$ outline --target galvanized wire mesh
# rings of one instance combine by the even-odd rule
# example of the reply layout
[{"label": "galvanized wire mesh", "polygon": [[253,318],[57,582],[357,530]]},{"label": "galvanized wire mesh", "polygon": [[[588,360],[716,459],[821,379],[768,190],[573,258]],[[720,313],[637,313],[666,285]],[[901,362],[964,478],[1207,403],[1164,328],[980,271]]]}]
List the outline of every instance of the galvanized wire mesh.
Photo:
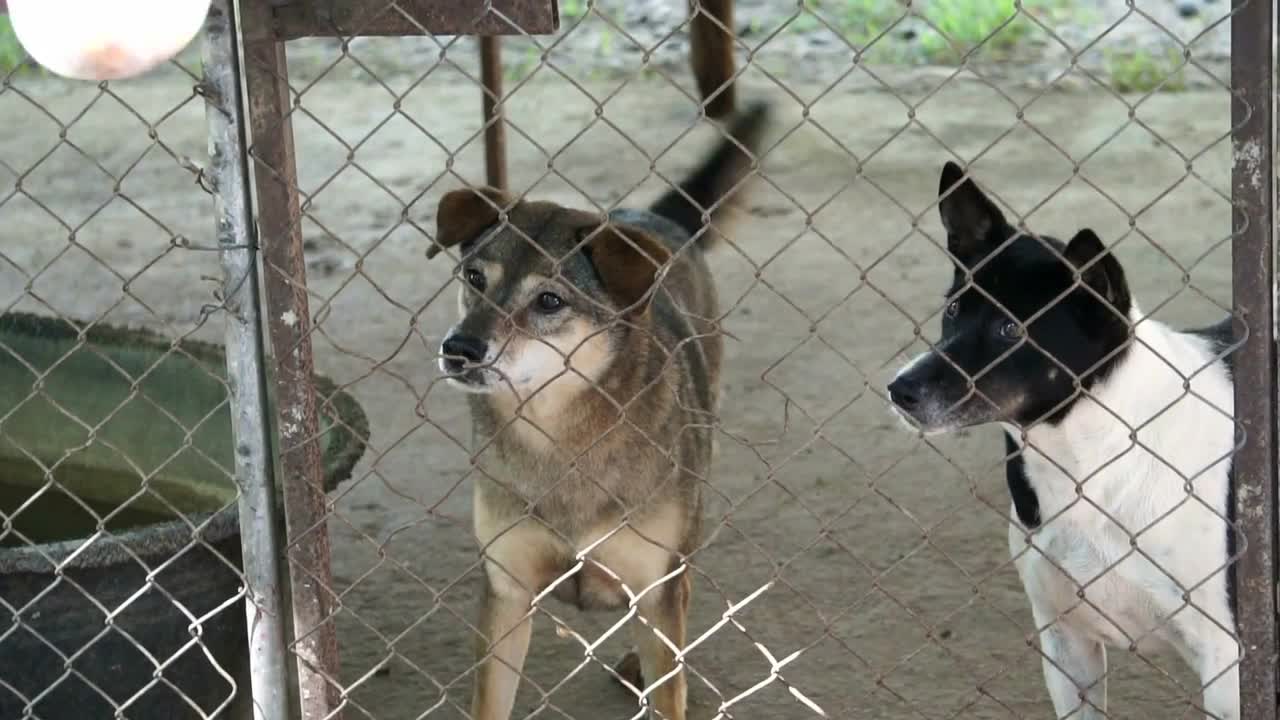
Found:
[{"label": "galvanized wire mesh", "polygon": [[0,360],[0,616],[0,716],[17,718],[88,717],[227,717],[243,682],[246,633],[223,353],[210,343],[221,329],[209,196],[198,170],[206,143],[198,57],[184,56],[143,82],[90,84],[59,81],[26,62],[6,67],[0,77],[0,112],[8,129],[0,154]]},{"label": "galvanized wire mesh", "polygon": [[[1029,556],[1070,573],[1056,554],[1017,531],[1004,478],[1007,460],[1023,457],[1064,470],[1076,499],[1041,514],[1041,528],[1074,515],[1117,520],[1113,503],[1089,490],[1138,452],[1187,490],[1140,527],[1110,528],[1129,548],[1081,578],[1064,610],[1097,613],[1122,646],[1109,654],[1107,717],[1203,716],[1204,683],[1235,668],[1235,653],[1205,677],[1152,640],[1187,617],[1206,618],[1207,632],[1235,633],[1230,619],[1213,615],[1196,592],[1227,572],[1246,542],[1201,577],[1179,577],[1155,540],[1179,508],[1207,508],[1223,539],[1236,519],[1195,491],[1202,472],[1154,452],[1149,435],[1163,408],[1138,421],[1095,390],[1082,391],[1132,444],[1077,477],[1060,448],[1040,447],[1032,430],[1010,451],[992,428],[934,436],[902,429],[884,387],[907,358],[937,346],[955,254],[939,221],[938,174],[945,159],[962,162],[1020,231],[1069,237],[1091,226],[1123,264],[1142,313],[1134,345],[1159,353],[1143,324],[1203,325],[1232,313],[1230,243],[1249,224],[1232,215],[1231,89],[1222,52],[1233,9],[1206,2],[1196,20],[1177,20],[1177,4],[1100,4],[1091,24],[1072,23],[1061,5],[1014,3],[986,26],[946,12],[949,4],[801,2],[784,10],[740,2],[734,24],[738,105],[768,98],[776,112],[740,204],[703,232],[722,241],[707,257],[720,295],[713,327],[724,332],[723,398],[711,421],[683,423],[716,439],[720,451],[698,485],[705,532],[648,586],[626,586],[623,611],[582,614],[551,597],[567,586],[623,572],[597,560],[607,542],[643,525],[640,513],[579,536],[557,529],[546,536],[572,549],[564,575],[527,591],[534,628],[513,716],[641,717],[659,690],[624,684],[615,664],[632,642],[627,628],[653,634],[642,609],[679,572],[694,580],[680,667],[689,686],[690,717],[1041,717],[1053,712],[1041,667],[1046,639],[1066,618],[1032,616],[1015,566]],[[320,447],[320,426],[308,426],[307,383],[284,381],[279,454],[295,499],[287,552],[291,575],[310,606],[293,609],[304,705],[320,717],[413,718],[471,716],[473,685],[490,654],[477,619],[488,557],[525,527],[512,522],[481,544],[474,539],[472,491],[479,482],[513,486],[494,441],[472,430],[468,398],[444,384],[437,365],[474,252],[454,246],[427,260],[437,238],[436,204],[448,190],[483,187],[480,71],[472,38],[430,35],[414,4],[378,0],[361,23],[389,16],[415,21],[425,38],[362,38],[359,22],[340,39],[291,41],[286,74],[262,9],[246,10],[246,65],[267,316],[283,376],[307,377],[310,363],[335,380],[311,405],[331,420],[337,392],[353,395],[369,414],[370,444],[351,481],[326,497],[304,483]],[[492,2],[483,21],[509,24],[503,108],[512,196],[600,213],[647,204],[694,167],[725,130],[705,117],[687,62],[690,17],[683,3],[563,3],[556,35],[527,35]],[[215,300],[191,294],[205,243],[175,241],[152,255],[136,239],[110,263],[134,267],[100,289],[120,302],[84,298],[84,281],[58,285],[106,321],[120,316],[182,339],[199,332]],[[1149,562],[1180,597],[1159,629],[1138,632],[1095,598],[1137,558]],[[50,264],[3,256],[19,273],[14,294],[44,314],[76,317],[37,282]],[[1010,308],[979,282],[979,263],[961,288],[1029,326],[1053,310]],[[1177,379],[1171,398],[1207,401],[1197,381],[1214,370],[1153,364]],[[0,99],[40,106],[47,80],[12,74]],[[148,186],[147,198],[174,197],[194,239],[207,233],[182,187]],[[625,414],[590,438],[573,438],[572,456],[584,462],[601,438],[642,424]],[[38,195],[27,162],[0,156],[15,177],[12,199]],[[557,350],[566,378],[580,380],[585,341]],[[998,361],[973,369],[963,402],[981,398]],[[138,301],[138,285],[156,275],[170,284],[162,300]],[[105,206],[123,203],[130,169],[110,176]],[[506,201],[508,240],[536,242]],[[104,256],[75,231],[62,255]],[[161,149],[171,122],[152,118],[149,150]],[[470,301],[507,318],[514,309],[480,293]],[[1213,400],[1206,423],[1222,427],[1233,409]],[[365,428],[338,421],[328,431],[362,438]],[[586,492],[600,490],[598,478],[568,478]],[[1051,355],[1032,333],[1017,342]],[[179,84],[154,80],[157,97]]]}]

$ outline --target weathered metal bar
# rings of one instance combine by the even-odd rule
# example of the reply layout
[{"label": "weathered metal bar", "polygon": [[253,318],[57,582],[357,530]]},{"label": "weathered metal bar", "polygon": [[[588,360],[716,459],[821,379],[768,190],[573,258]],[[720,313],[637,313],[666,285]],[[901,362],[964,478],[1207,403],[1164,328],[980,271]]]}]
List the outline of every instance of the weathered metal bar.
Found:
[{"label": "weathered metal bar", "polygon": [[262,249],[267,328],[275,364],[275,399],[279,434],[293,626],[293,651],[297,659],[298,697],[302,718],[328,719],[340,718],[339,655],[333,612],[335,607],[327,525],[328,499],[324,490],[317,401],[313,380],[312,329],[307,291],[285,46],[270,34],[272,9],[263,2],[243,3],[242,27],[252,160],[258,201],[258,236]]},{"label": "weathered metal bar", "polygon": [[399,0],[395,2],[360,0],[290,0],[276,3],[273,16],[267,18],[279,41],[308,37],[456,35],[510,35],[555,33],[559,26],[556,0],[494,0],[490,3],[473,0]]},{"label": "weathered metal bar", "polygon": [[503,71],[501,59],[501,38],[494,36],[485,36],[480,38],[481,73],[482,77],[482,116],[486,124],[484,138],[487,185],[504,190],[508,189],[508,182],[506,158],[506,137],[501,100],[503,96]]},{"label": "weathered metal bar", "polygon": [[1243,648],[1240,671],[1241,717],[1247,720],[1274,720],[1277,716],[1276,681],[1276,503],[1277,461],[1276,428],[1277,374],[1274,315],[1275,260],[1273,174],[1273,3],[1269,0],[1234,0],[1232,22],[1232,99],[1233,291],[1237,332],[1247,333],[1247,341],[1235,353],[1235,415],[1245,435],[1244,445],[1234,459],[1237,522],[1247,541],[1237,566],[1237,623]]},{"label": "weathered metal bar", "polygon": [[205,25],[202,89],[206,99],[210,162],[207,177],[214,190],[217,239],[223,273],[227,373],[235,448],[234,465],[239,494],[239,521],[245,584],[252,708],[254,720],[286,720],[288,716],[287,674],[284,623],[273,469],[258,287],[257,264],[247,170],[234,4],[231,0],[213,0]]}]

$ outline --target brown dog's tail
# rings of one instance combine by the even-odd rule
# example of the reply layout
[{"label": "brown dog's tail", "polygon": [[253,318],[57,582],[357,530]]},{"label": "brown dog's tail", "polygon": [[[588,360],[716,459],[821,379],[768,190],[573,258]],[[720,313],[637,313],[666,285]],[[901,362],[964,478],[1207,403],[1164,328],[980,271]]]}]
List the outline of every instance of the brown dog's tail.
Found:
[{"label": "brown dog's tail", "polygon": [[[748,107],[728,123],[727,135],[701,165],[677,187],[669,190],[650,207],[651,211],[676,223],[692,235],[696,235],[703,230],[705,212],[714,223],[739,194],[758,157],[759,145],[767,127],[771,108],[767,103],[759,102]],[[709,229],[697,236],[699,244],[705,247],[714,242],[718,235]]]}]

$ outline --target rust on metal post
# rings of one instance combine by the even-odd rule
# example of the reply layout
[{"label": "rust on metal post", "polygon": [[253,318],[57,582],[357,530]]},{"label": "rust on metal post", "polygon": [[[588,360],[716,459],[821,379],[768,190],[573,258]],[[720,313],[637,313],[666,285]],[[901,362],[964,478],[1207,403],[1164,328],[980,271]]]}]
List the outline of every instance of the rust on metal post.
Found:
[{"label": "rust on metal post", "polygon": [[285,46],[271,35],[271,9],[265,2],[244,3],[242,24],[249,121],[252,139],[249,151],[254,172],[258,206],[258,237],[262,252],[268,334],[275,361],[275,395],[284,496],[294,644],[298,674],[298,697],[302,718],[339,718],[339,661],[327,522],[328,500],[323,487],[323,467],[310,335],[311,322],[307,292]]},{"label": "rust on metal post", "polygon": [[1236,330],[1248,339],[1235,353],[1235,415],[1246,441],[1234,459],[1237,522],[1246,539],[1237,567],[1237,620],[1243,652],[1240,670],[1241,717],[1256,720],[1277,717],[1276,682],[1276,585],[1275,562],[1277,457],[1275,404],[1278,398],[1273,299],[1275,276],[1272,115],[1273,85],[1272,6],[1271,0],[1234,0],[1232,22],[1232,87],[1233,302],[1237,315]]},{"label": "rust on metal post", "polygon": [[494,0],[487,2],[472,0],[399,0],[395,2],[360,0],[300,0],[281,4],[274,11],[275,32],[279,41],[308,37],[460,35],[497,35],[550,34],[559,29],[556,0]]},{"label": "rust on metal post", "polygon": [[501,60],[501,38],[494,36],[482,36],[480,40],[481,70],[483,90],[482,113],[485,124],[484,142],[487,185],[503,190],[508,190],[506,156],[506,137],[501,102],[503,90],[503,70]]}]

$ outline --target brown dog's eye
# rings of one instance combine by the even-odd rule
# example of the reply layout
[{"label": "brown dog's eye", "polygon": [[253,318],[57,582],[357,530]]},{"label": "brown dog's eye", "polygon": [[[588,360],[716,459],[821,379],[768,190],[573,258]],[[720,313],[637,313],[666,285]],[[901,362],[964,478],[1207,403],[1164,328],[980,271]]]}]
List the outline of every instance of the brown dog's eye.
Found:
[{"label": "brown dog's eye", "polygon": [[465,269],[464,274],[466,282],[473,288],[478,291],[484,291],[486,286],[486,282],[484,274],[475,269]]},{"label": "brown dog's eye", "polygon": [[564,300],[559,296],[553,293],[547,292],[542,292],[537,299],[537,305],[539,310],[548,314],[556,312],[564,307]]}]

